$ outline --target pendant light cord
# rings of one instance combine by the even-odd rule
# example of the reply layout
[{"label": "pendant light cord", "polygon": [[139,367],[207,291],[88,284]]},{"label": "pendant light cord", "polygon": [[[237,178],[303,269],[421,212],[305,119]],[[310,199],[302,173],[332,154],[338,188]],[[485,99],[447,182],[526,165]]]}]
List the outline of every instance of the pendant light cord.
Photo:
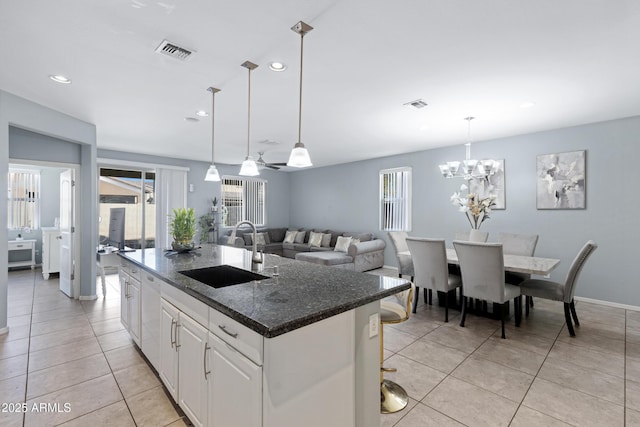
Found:
[{"label": "pendant light cord", "polygon": [[215,137],[214,131],[215,127],[214,125],[215,115],[215,90],[211,87],[212,97],[211,119],[211,125],[212,157],[211,155],[212,161],[212,165],[216,164],[215,163],[214,158],[215,151],[214,149]]},{"label": "pendant light cord", "polygon": [[300,71],[299,94],[299,110],[298,133],[298,143],[302,142],[301,141],[301,129],[302,107],[302,95],[303,61],[303,50],[304,36],[304,32],[301,33],[300,56]]},{"label": "pendant light cord", "polygon": [[251,106],[251,68],[248,68],[248,111],[247,140],[247,157],[251,156],[250,155],[250,128]]}]

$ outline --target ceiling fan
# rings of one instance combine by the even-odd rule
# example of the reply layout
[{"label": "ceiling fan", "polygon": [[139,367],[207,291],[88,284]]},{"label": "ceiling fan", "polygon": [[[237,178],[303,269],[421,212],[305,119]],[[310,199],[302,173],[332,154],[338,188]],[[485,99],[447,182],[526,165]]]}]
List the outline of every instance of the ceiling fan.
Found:
[{"label": "ceiling fan", "polygon": [[256,159],[256,164],[260,167],[264,167],[269,168],[275,170],[279,170],[281,166],[286,166],[286,163],[269,163],[265,162],[262,156],[263,156],[264,152],[258,152],[259,156],[257,160]]}]

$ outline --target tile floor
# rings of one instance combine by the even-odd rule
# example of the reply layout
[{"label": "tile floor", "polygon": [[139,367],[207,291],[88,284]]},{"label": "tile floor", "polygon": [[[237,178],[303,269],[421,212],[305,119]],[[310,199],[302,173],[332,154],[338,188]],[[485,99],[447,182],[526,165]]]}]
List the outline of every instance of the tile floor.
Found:
[{"label": "tile floor", "polygon": [[[385,327],[385,366],[398,368],[398,372],[384,375],[405,387],[411,399],[407,408],[399,413],[381,416],[381,426],[411,427],[457,425],[480,426],[551,426],[574,425],[612,426],[640,425],[640,312],[584,303],[577,303],[577,312],[582,324],[575,338],[570,338],[564,326],[562,304],[537,300],[535,308],[519,329],[508,324],[507,340],[500,339],[499,322],[469,315],[465,329],[459,327],[459,313],[450,311],[450,322],[445,325],[443,309],[419,303],[417,314],[404,323]],[[188,422],[167,396],[159,380],[143,359],[119,321],[119,289],[116,275],[108,276],[107,297],[81,302],[70,300],[58,291],[58,280],[43,281],[38,269],[9,272],[9,334],[0,337],[0,403],[27,403],[27,413],[0,412],[0,426],[95,426],[184,426]],[[394,270],[380,269],[374,273],[396,276]]]}]

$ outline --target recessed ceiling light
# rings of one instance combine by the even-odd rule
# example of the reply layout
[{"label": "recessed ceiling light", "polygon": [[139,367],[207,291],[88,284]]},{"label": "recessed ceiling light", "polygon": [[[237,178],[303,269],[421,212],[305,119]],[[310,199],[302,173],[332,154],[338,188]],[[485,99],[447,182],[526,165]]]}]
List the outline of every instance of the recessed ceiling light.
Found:
[{"label": "recessed ceiling light", "polygon": [[199,119],[195,117],[185,117],[184,120],[188,122],[199,122]]},{"label": "recessed ceiling light", "polygon": [[270,70],[277,72],[280,72],[286,70],[286,68],[287,68],[285,64],[280,62],[271,62],[269,65]]},{"label": "recessed ceiling light", "polygon": [[203,110],[197,110],[195,114],[200,117],[208,117],[209,115],[209,113]]},{"label": "recessed ceiling light", "polygon": [[525,102],[520,105],[520,108],[530,108],[536,105],[535,102],[527,101],[529,102]]},{"label": "recessed ceiling light", "polygon": [[70,79],[62,75],[49,75],[49,77],[52,81],[63,84],[71,84],[72,82]]}]

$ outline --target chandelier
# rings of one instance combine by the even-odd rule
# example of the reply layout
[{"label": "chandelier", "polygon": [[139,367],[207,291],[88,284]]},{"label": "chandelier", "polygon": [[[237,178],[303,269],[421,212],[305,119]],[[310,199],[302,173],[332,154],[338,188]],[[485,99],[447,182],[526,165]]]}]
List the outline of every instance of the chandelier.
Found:
[{"label": "chandelier", "polygon": [[459,177],[467,180],[476,179],[486,179],[490,176],[496,173],[499,167],[499,163],[494,160],[488,159],[481,160],[471,159],[471,147],[470,124],[474,117],[466,117],[468,124],[468,132],[467,143],[465,144],[466,150],[465,160],[461,161],[450,161],[439,165],[440,171],[445,178],[450,178]]},{"label": "chandelier", "polygon": [[218,171],[215,165],[214,156],[215,153],[214,138],[215,125],[214,120],[215,98],[215,94],[221,90],[213,87],[209,87],[207,90],[212,94],[211,124],[211,133],[212,161],[210,166],[207,172],[205,177],[205,181],[212,181],[216,182],[220,181],[220,176]]},{"label": "chandelier", "polygon": [[241,166],[239,175],[244,176],[255,176],[259,175],[259,171],[255,161],[251,155],[250,143],[251,107],[251,71],[258,67],[258,65],[246,60],[241,66],[246,68],[248,71],[248,105],[247,128],[247,155]]}]

